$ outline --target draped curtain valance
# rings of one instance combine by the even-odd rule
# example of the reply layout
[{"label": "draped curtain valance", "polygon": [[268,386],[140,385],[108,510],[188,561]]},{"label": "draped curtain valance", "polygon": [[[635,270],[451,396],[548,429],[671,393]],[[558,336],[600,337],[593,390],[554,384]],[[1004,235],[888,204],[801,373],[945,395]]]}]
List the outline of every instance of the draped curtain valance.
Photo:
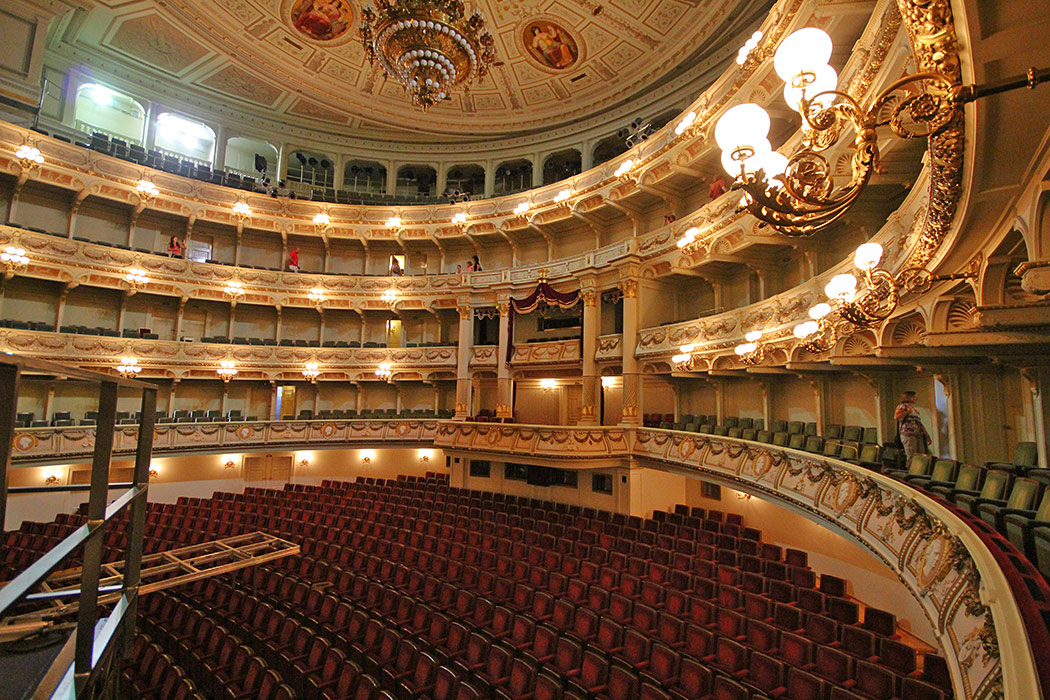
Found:
[{"label": "draped curtain valance", "polygon": [[576,305],[580,298],[579,290],[566,293],[559,292],[546,282],[540,282],[530,295],[522,299],[510,299],[512,307],[516,313],[523,314],[531,313],[543,302],[556,307],[566,309]]}]

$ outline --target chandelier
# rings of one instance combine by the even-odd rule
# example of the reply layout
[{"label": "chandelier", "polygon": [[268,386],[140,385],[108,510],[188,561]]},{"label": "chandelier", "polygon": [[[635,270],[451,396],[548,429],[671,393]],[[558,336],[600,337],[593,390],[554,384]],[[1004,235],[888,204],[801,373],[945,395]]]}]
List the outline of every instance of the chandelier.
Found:
[{"label": "chandelier", "polygon": [[320,375],[321,374],[318,363],[314,362],[306,363],[306,368],[302,370],[302,374],[305,379],[311,383],[315,383]]},{"label": "chandelier", "polygon": [[235,363],[230,360],[223,360],[220,367],[216,370],[216,374],[221,378],[224,383],[228,383],[238,374],[238,370],[235,367]]},{"label": "chandelier", "polygon": [[447,97],[454,88],[461,86],[468,88],[475,78],[481,79],[487,74],[495,59],[494,39],[487,31],[483,15],[475,9],[468,17],[463,0],[376,0],[375,7],[363,8],[360,33],[370,65],[378,63],[385,76],[400,83],[409,94],[413,103],[425,111]]},{"label": "chandelier", "polygon": [[[735,180],[732,188],[744,191],[740,206],[763,223],[788,236],[809,236],[839,220],[862,193],[880,166],[879,128],[887,127],[898,137],[909,139],[936,135],[949,125],[965,104],[986,96],[1050,81],[1050,69],[1030,69],[1026,74],[987,85],[961,86],[947,75],[924,71],[899,78],[864,104],[838,88],[838,74],[828,63],[834,50],[831,38],[821,29],[806,27],[782,40],[773,58],[774,71],[784,82],[783,99],[801,118],[802,142],[787,155],[776,152],[769,143],[770,116],[762,106],[750,103],[738,104],[725,112],[715,126],[714,137],[722,152],[722,166]],[[840,141],[844,134],[853,134],[851,176],[840,182],[825,152]],[[680,247],[691,247],[694,240],[686,240]]]},{"label": "chandelier", "polygon": [[393,375],[391,362],[382,362],[377,370],[374,372],[377,378],[382,381],[389,381]]}]

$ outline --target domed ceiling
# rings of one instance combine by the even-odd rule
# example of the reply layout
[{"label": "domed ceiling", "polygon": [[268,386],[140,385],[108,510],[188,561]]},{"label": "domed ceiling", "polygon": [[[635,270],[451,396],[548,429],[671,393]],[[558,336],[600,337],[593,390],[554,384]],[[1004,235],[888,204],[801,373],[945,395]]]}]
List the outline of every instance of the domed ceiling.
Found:
[{"label": "domed ceiling", "polygon": [[425,114],[411,105],[402,88],[368,65],[358,32],[363,3],[347,0],[98,0],[59,25],[50,38],[49,57],[71,68],[77,67],[113,78],[130,88],[136,84],[177,108],[179,99],[198,109],[229,110],[266,120],[298,124],[310,123],[335,133],[382,140],[495,139],[541,133],[587,120],[598,120],[616,108],[637,104],[640,110],[670,90],[687,86],[693,91],[731,58],[772,4],[771,0],[477,0],[496,43],[498,66],[467,94],[459,92]]}]

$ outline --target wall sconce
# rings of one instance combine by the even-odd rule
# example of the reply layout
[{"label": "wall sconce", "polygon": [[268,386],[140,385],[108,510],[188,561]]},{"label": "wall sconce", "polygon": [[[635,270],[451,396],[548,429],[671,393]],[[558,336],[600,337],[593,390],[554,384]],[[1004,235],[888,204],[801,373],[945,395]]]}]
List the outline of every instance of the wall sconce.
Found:
[{"label": "wall sconce", "polygon": [[572,197],[572,191],[569,189],[563,189],[554,196],[553,201],[556,204],[561,204],[565,202]]},{"label": "wall sconce", "polygon": [[15,272],[24,271],[28,265],[29,259],[24,248],[19,247],[12,245],[8,245],[0,254],[0,261],[9,272]]},{"label": "wall sconce", "polygon": [[150,280],[145,270],[138,268],[130,268],[124,277],[130,288],[138,290],[148,284]]},{"label": "wall sconce", "polygon": [[454,215],[451,220],[453,224],[461,228],[461,229],[466,227],[468,220],[468,215],[464,212],[459,212]]},{"label": "wall sconce", "polygon": [[695,349],[695,345],[691,344],[680,346],[680,354],[675,355],[671,358],[678,371],[691,371],[694,364],[694,360],[693,353]]},{"label": "wall sconce", "polygon": [[432,455],[432,450],[425,449],[421,449],[418,453],[418,458],[420,463],[429,463]]},{"label": "wall sconce", "polygon": [[306,363],[306,368],[301,372],[305,379],[311,383],[315,383],[321,373],[319,369],[319,364],[314,362]]},{"label": "wall sconce", "polygon": [[743,66],[747,60],[757,47],[763,36],[762,31],[755,31],[745,44],[739,50],[736,59],[736,64]]},{"label": "wall sconce", "polygon": [[556,379],[545,378],[540,380],[540,386],[543,391],[548,392],[552,391],[557,385]]},{"label": "wall sconce", "polygon": [[601,386],[604,388],[612,388],[615,384],[617,378],[610,376],[601,376]]},{"label": "wall sconce", "polygon": [[231,299],[237,299],[245,293],[243,283],[236,281],[230,281],[225,284],[224,291],[224,297]]},{"label": "wall sconce", "polygon": [[326,212],[320,212],[313,217],[313,221],[318,231],[323,232],[328,230],[331,225],[331,216]]},{"label": "wall sconce", "polygon": [[386,289],[381,296],[381,297],[384,302],[390,303],[394,303],[397,299],[397,292],[392,289]]},{"label": "wall sconce", "polygon": [[520,203],[514,208],[513,213],[516,215],[521,216],[528,212],[531,206],[529,202],[525,201]]},{"label": "wall sconce", "polygon": [[675,131],[676,136],[680,136],[688,130],[693,125],[697,118],[696,112],[690,110],[679,122],[676,126]]},{"label": "wall sconce", "polygon": [[320,306],[324,302],[325,298],[324,290],[320,288],[312,288],[308,294],[308,298],[316,305]]},{"label": "wall sconce", "polygon": [[737,495],[738,500],[748,500],[748,501],[752,498],[752,494],[748,493],[738,492]]},{"label": "wall sconce", "polygon": [[159,189],[153,183],[148,180],[143,179],[138,182],[136,186],[136,191],[143,202],[150,202],[153,198],[159,194]]},{"label": "wall sconce", "polygon": [[628,158],[619,165],[613,175],[617,178],[621,178],[625,176],[630,172],[634,165],[634,161]]},{"label": "wall sconce", "polygon": [[401,228],[402,224],[402,219],[398,216],[394,215],[396,216],[392,216],[386,220],[385,224],[386,228],[397,229]]},{"label": "wall sconce", "polygon": [[116,368],[121,377],[130,379],[135,377],[140,373],[142,369],[138,364],[137,358],[131,357],[124,357]]},{"label": "wall sconce", "polygon": [[309,467],[310,463],[311,462],[307,459],[303,459],[299,461],[299,466],[300,468],[304,468]]},{"label": "wall sconce", "polygon": [[371,463],[375,455],[374,450],[363,450],[361,453],[361,457],[360,459],[362,463],[367,464]]},{"label": "wall sconce", "polygon": [[38,149],[27,142],[17,149],[15,156],[19,161],[23,169],[28,172],[35,169],[45,161]]},{"label": "wall sconce", "polygon": [[375,372],[375,374],[381,381],[389,381],[392,375],[392,364],[389,362],[383,362]]},{"label": "wall sconce", "polygon": [[235,469],[237,465],[236,464],[233,460],[227,460],[223,465],[224,469],[227,470],[231,470]]},{"label": "wall sconce", "polygon": [[675,244],[680,249],[685,249],[694,243],[700,234],[699,228],[695,227],[691,227],[685,231]]},{"label": "wall sconce", "polygon": [[248,204],[242,201],[239,201],[233,205],[232,209],[238,220],[242,222],[252,216],[252,210]]},{"label": "wall sconce", "polygon": [[46,472],[44,483],[48,486],[54,485],[58,483],[61,479],[63,475],[62,473],[56,470]]},{"label": "wall sconce", "polygon": [[160,467],[151,463],[148,474],[151,479],[159,476],[160,471]]},{"label": "wall sconce", "polygon": [[238,371],[235,367],[235,363],[230,360],[223,360],[220,367],[216,371],[217,375],[222,379],[224,383],[229,383],[233,377],[237,375]]},{"label": "wall sconce", "polygon": [[765,344],[760,342],[763,334],[761,330],[754,330],[749,332],[744,336],[747,342],[736,346],[735,351],[742,362],[746,365],[758,365],[765,359]]}]

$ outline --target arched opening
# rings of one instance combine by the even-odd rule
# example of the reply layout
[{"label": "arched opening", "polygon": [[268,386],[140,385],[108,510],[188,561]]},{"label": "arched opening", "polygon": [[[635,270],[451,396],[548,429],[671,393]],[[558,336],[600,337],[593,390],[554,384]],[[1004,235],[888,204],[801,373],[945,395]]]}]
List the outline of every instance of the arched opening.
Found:
[{"label": "arched opening", "polygon": [[352,160],[344,163],[343,189],[354,192],[373,194],[382,194],[386,192],[386,185],[387,171],[386,167],[376,161]]},{"label": "arched opening", "polygon": [[215,132],[205,124],[169,112],[158,115],[155,143],[157,150],[179,157],[210,165],[213,160],[215,144]]},{"label": "arched opening", "polygon": [[596,144],[593,151],[593,162],[595,166],[599,165],[612,159],[628,150],[625,137],[622,133],[623,132],[611,135],[603,139]]},{"label": "arched opening", "polygon": [[324,154],[299,150],[295,150],[288,159],[287,174],[287,180],[302,183],[321,188],[332,188],[334,183],[334,167],[332,157]]},{"label": "arched opening", "polygon": [[581,172],[582,161],[580,152],[575,149],[568,149],[551,154],[545,160],[543,166],[543,184],[547,185],[575,176]]},{"label": "arched opening", "polygon": [[428,165],[404,165],[399,168],[397,173],[395,194],[401,197],[429,197],[433,196],[437,178],[435,169]]},{"label": "arched opening", "polygon": [[485,181],[485,171],[482,166],[475,164],[468,165],[453,165],[448,169],[446,179],[446,190],[452,195],[457,189],[461,194],[474,195],[484,193]]},{"label": "arched opening", "polygon": [[274,146],[263,140],[241,137],[233,137],[228,140],[224,157],[225,170],[247,176],[274,177],[277,170],[278,151]]},{"label": "arched opening", "polygon": [[532,161],[525,159],[507,161],[500,164],[495,171],[495,179],[494,194],[499,196],[523,191],[532,187]]},{"label": "arched opening", "polygon": [[141,145],[144,139],[146,119],[145,110],[136,100],[129,96],[99,84],[88,83],[78,87],[74,108],[75,129],[84,133],[101,132],[110,137]]}]

